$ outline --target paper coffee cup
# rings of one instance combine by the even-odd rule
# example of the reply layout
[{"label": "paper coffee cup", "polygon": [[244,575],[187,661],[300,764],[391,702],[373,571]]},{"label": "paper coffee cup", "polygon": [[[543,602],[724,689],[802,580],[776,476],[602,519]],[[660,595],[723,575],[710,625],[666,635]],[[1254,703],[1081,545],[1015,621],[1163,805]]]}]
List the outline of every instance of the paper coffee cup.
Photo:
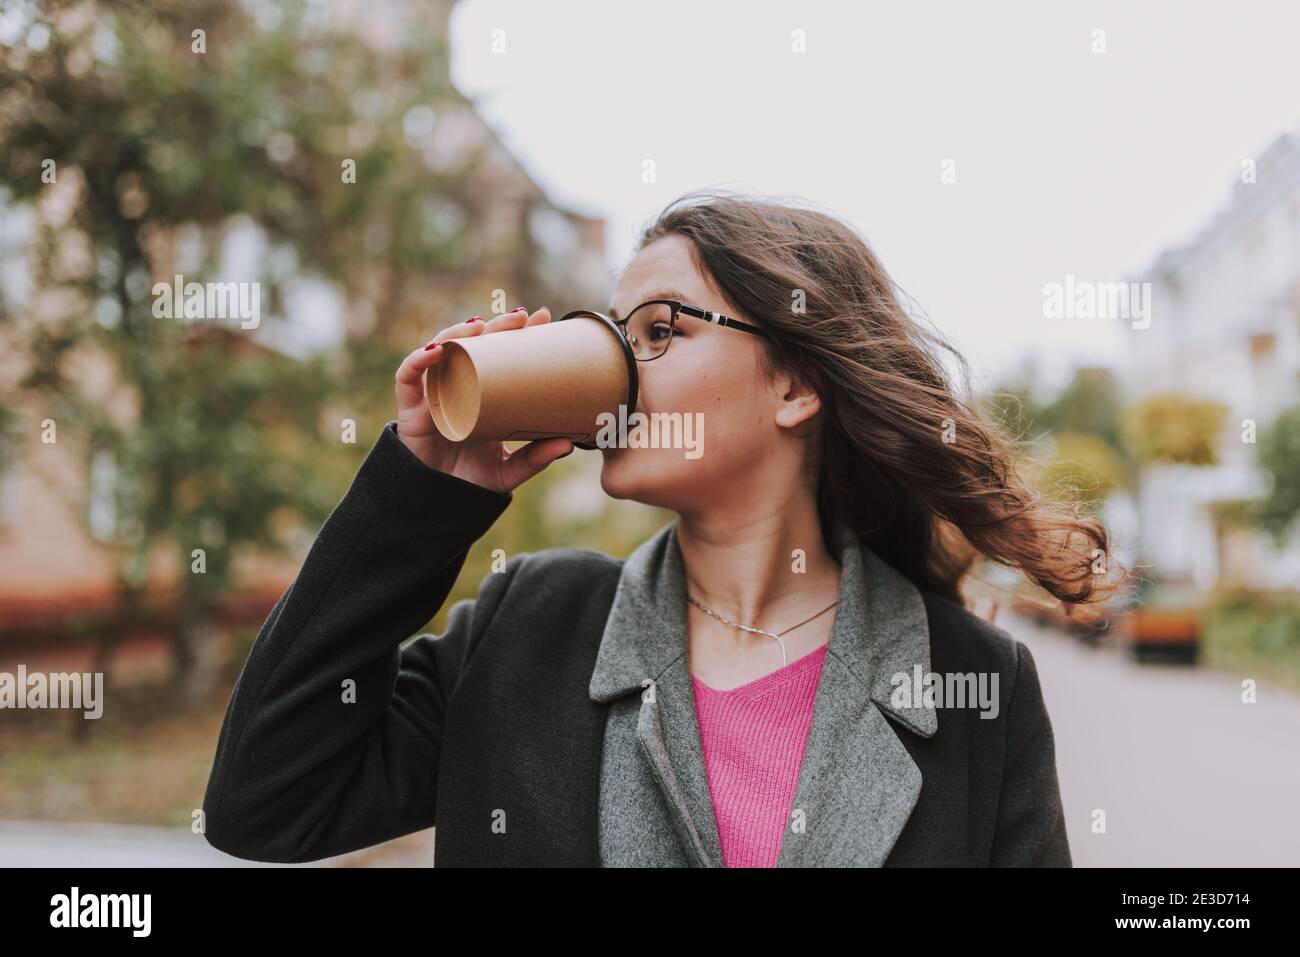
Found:
[{"label": "paper coffee cup", "polygon": [[596,313],[581,312],[542,324],[443,340],[443,359],[425,372],[426,399],[438,432],[452,441],[519,440],[566,437],[582,448],[595,448],[595,438],[602,424],[597,418],[606,411],[618,418],[619,404],[625,404],[629,415],[636,409],[637,367],[632,350],[613,322]]}]

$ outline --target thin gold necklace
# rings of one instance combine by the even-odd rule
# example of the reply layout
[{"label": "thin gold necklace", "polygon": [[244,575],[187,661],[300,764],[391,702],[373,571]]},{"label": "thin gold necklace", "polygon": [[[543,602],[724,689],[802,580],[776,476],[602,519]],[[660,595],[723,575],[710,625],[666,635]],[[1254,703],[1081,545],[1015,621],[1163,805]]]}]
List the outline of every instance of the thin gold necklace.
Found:
[{"label": "thin gold necklace", "polygon": [[765,635],[776,640],[781,648],[784,668],[788,662],[786,648],[781,636],[815,619],[838,604],[838,599],[820,611],[806,619],[778,633],[774,633],[735,622],[706,607],[688,593],[687,597],[689,602],[707,614],[727,624],[748,632]]}]

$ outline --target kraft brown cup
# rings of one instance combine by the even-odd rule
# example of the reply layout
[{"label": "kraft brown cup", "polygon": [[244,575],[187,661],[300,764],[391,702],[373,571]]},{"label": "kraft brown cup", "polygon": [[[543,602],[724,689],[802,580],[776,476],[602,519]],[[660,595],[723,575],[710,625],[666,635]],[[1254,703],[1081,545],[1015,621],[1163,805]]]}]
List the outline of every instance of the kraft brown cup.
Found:
[{"label": "kraft brown cup", "polygon": [[580,447],[592,449],[601,424],[597,418],[605,411],[618,418],[619,404],[625,404],[629,415],[635,409],[637,385],[636,362],[630,347],[613,322],[597,312],[579,311],[547,323],[444,340],[442,360],[425,371],[425,391],[430,413],[441,435],[454,441],[504,441],[567,437]]}]

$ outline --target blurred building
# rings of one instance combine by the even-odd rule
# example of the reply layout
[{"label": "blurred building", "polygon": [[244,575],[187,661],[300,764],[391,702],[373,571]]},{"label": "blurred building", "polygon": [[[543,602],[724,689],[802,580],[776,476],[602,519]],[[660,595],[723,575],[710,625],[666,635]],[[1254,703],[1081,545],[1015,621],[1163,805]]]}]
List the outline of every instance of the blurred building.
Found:
[{"label": "blurred building", "polygon": [[[488,318],[495,292],[503,293],[502,312],[523,304],[532,310],[547,305],[555,316],[579,307],[602,309],[614,286],[605,257],[605,221],[555,204],[469,100],[451,83],[450,54],[445,58],[449,98],[409,110],[402,122],[405,143],[419,154],[431,176],[469,169],[452,192],[426,198],[420,211],[432,233],[457,232],[466,224],[474,224],[460,253],[467,266],[458,280],[442,275],[404,300],[397,317],[382,312],[387,274],[374,272],[374,296],[348,310],[345,337],[366,336],[379,329],[415,343],[446,324],[480,314]],[[438,33],[449,51],[454,0],[440,0],[414,5],[385,0],[318,0],[329,26],[361,36],[374,50],[398,52],[411,32]],[[362,249],[374,237],[361,236]],[[491,36],[474,42],[492,43]]]},{"label": "blurred building", "polygon": [[1149,328],[1133,331],[1129,381],[1135,399],[1166,392],[1219,401],[1229,409],[1219,447],[1220,464],[1211,467],[1163,466],[1150,469],[1141,491],[1139,508],[1144,558],[1160,576],[1187,579],[1204,588],[1226,582],[1276,588],[1300,588],[1300,539],[1279,550],[1268,537],[1230,519],[1233,507],[1267,490],[1267,476],[1256,466],[1256,446],[1242,439],[1250,421],[1263,430],[1282,409],[1300,400],[1300,135],[1288,134],[1273,142],[1252,168],[1245,164],[1229,204],[1186,245],[1167,250],[1139,281],[1151,283],[1152,320]]}]

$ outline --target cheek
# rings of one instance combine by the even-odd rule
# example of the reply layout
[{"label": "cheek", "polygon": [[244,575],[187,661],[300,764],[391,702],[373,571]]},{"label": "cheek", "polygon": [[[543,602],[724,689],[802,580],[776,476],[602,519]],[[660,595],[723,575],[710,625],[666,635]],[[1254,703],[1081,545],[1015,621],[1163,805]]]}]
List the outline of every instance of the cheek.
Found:
[{"label": "cheek", "polygon": [[704,411],[711,406],[710,395],[717,395],[718,389],[707,369],[681,364],[674,366],[662,365],[670,356],[657,362],[644,364],[640,372],[640,382],[637,410],[644,412],[671,412]]},{"label": "cheek", "polygon": [[[765,433],[764,425],[765,395],[759,391],[753,377],[743,363],[735,358],[703,371],[683,387],[688,397],[684,406],[703,414],[703,424],[709,436],[716,439],[714,451],[722,453],[729,449],[741,449],[763,440]],[[771,424],[769,415],[765,424]]]},{"label": "cheek", "polygon": [[772,425],[767,393],[762,391],[750,364],[743,355],[729,356],[714,356],[711,361],[682,362],[678,366],[643,370],[637,409],[647,415],[654,412],[677,413],[693,416],[703,434],[703,455],[684,464],[681,453],[664,450],[633,450],[636,461],[611,463],[626,470],[621,474],[648,474],[653,471],[662,476],[687,464],[697,472],[715,469],[729,470],[733,459],[749,456],[769,442]]},{"label": "cheek", "polygon": [[680,361],[674,365],[667,364],[674,354],[666,355],[661,366],[659,361],[644,365],[641,371],[640,390],[637,408],[642,411],[685,412],[702,412],[709,418],[731,421],[739,409],[750,408],[746,421],[751,425],[756,416],[753,406],[757,397],[755,379],[740,355],[729,355],[717,349],[706,350],[696,344],[693,349],[678,356]]}]

